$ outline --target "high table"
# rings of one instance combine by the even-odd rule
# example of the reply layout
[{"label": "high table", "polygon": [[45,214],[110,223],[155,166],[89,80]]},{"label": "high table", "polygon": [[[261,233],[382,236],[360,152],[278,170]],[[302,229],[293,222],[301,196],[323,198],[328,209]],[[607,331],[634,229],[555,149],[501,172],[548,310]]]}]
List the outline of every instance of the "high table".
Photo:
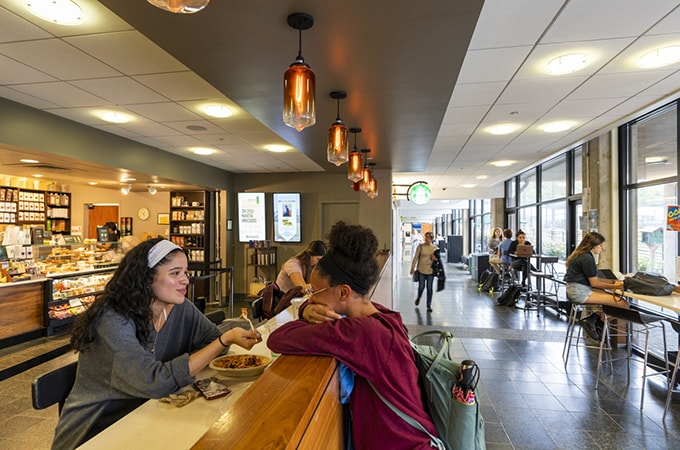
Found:
[{"label": "high table", "polygon": [[[320,448],[314,438],[322,438],[324,448],[341,448],[343,442],[341,406],[338,400],[339,393],[336,361],[332,358],[324,357],[279,356],[259,377],[241,378],[224,377],[223,373],[207,368],[200,372],[197,379],[215,376],[225,381],[233,392],[227,396],[210,402],[200,397],[182,408],[152,400],[148,401],[81,446],[80,449],[161,448],[181,449],[198,448],[264,448],[266,442],[274,446],[268,448],[283,448],[289,443],[297,448]],[[269,333],[282,324],[294,319],[296,304],[287,309],[258,328],[264,340],[248,352],[237,346],[231,346],[230,353],[248,353],[273,356],[266,344]]]},{"label": "high table", "polygon": [[614,290],[616,294],[657,306],[675,311],[676,313],[680,313],[680,294],[674,293],[667,296],[655,296],[638,294],[628,291]]}]

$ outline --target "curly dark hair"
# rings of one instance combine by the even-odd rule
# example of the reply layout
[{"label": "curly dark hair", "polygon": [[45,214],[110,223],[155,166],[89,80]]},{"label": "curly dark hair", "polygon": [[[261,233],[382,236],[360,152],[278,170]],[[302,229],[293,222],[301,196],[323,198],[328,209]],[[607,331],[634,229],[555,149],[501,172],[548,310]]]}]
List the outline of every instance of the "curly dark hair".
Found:
[{"label": "curly dark hair", "polygon": [[109,308],[132,321],[136,327],[136,335],[141,344],[149,344],[150,324],[152,317],[151,304],[154,298],[150,286],[156,273],[157,267],[167,263],[172,254],[183,250],[177,249],[170,252],[152,268],[148,268],[148,253],[162,238],[156,238],[144,241],[127,253],[116,270],[113,276],[106,285],[103,293],[99,295],[87,310],[78,316],[74,324],[70,342],[76,352],[83,352],[94,339],[94,330],[99,319],[105,310]]},{"label": "curly dark hair", "polygon": [[[372,230],[358,225],[351,225],[340,220],[332,226],[328,236],[329,247],[328,251],[340,266],[363,285],[371,286],[377,281],[379,274],[379,268],[376,256],[378,245],[378,241]],[[325,272],[321,266],[317,264],[316,268],[323,276],[330,277],[330,284],[335,286],[338,282],[331,275]]]}]

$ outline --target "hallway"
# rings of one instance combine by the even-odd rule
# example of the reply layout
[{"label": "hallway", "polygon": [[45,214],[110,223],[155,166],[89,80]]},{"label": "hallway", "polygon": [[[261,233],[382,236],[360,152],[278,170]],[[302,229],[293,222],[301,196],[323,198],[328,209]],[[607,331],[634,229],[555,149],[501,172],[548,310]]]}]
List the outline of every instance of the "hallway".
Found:
[{"label": "hallway", "polygon": [[[625,363],[617,366],[617,375],[612,378],[605,375],[598,391],[594,390],[594,372],[597,355],[594,351],[572,351],[566,372],[561,356],[566,328],[566,317],[558,318],[550,308],[544,315],[496,305],[490,294],[480,293],[468,273],[455,264],[448,264],[446,290],[434,294],[433,313],[426,313],[424,300],[418,308],[413,305],[417,288],[408,275],[408,263],[399,263],[401,274],[395,285],[395,309],[400,311],[411,335],[432,328],[451,331],[454,336],[452,355],[455,359],[474,359],[481,369],[480,400],[486,425],[487,449],[659,449],[680,448],[680,401],[676,395],[664,429],[661,419],[666,392],[663,377],[648,379],[644,410],[639,410],[640,391],[639,364],[631,364],[631,386],[625,388]],[[75,356],[68,354],[0,382],[0,397],[4,406],[0,416],[0,447],[4,449],[48,449],[57,415],[56,406],[37,412],[31,408],[30,383],[33,377]]]}]

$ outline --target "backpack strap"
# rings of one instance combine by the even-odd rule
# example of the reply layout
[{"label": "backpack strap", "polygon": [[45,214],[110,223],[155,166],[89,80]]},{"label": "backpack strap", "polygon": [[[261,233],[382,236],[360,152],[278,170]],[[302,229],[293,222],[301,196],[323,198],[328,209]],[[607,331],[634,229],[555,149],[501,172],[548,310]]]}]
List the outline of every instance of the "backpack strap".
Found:
[{"label": "backpack strap", "polygon": [[366,380],[369,385],[381,401],[392,411],[403,420],[410,425],[426,434],[430,439],[430,446],[439,450],[446,450],[446,447],[441,439],[431,434],[420,422],[403,412],[381,395],[370,381]]}]

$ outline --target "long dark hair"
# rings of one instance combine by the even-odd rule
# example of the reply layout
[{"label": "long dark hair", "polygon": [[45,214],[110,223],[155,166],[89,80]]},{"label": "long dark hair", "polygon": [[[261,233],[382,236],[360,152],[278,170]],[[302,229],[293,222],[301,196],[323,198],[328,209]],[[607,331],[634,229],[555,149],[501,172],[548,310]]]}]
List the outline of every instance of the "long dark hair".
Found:
[{"label": "long dark hair", "polygon": [[314,240],[308,245],[306,249],[294,256],[294,258],[298,259],[301,263],[303,270],[302,276],[305,281],[308,281],[312,269],[311,258],[313,256],[324,256],[327,252],[327,247],[324,241],[318,240]]},{"label": "long dark hair", "polygon": [[583,238],[578,246],[569,256],[566,261],[567,268],[573,260],[578,256],[584,253],[589,252],[595,247],[605,242],[605,237],[601,234],[597,232],[588,232]]},{"label": "long dark hair", "polygon": [[148,252],[163,238],[157,238],[144,241],[135,247],[126,254],[112,277],[106,285],[104,291],[91,305],[86,311],[78,316],[72,329],[71,344],[76,351],[83,352],[94,339],[96,325],[105,310],[109,308],[122,316],[127,318],[135,324],[137,337],[141,344],[149,343],[150,325],[152,318],[151,302],[155,299],[150,287],[158,267],[167,263],[171,255],[182,250],[178,249],[171,251],[152,268],[148,267]]},{"label": "long dark hair", "polygon": [[[376,256],[378,247],[378,241],[371,229],[356,225],[350,225],[340,221],[333,225],[328,235],[329,245],[328,253],[332,256],[336,263],[355,279],[360,285],[371,286],[377,281],[379,274],[379,268]],[[340,283],[319,265],[315,268],[322,276],[329,277],[331,286]]]}]

